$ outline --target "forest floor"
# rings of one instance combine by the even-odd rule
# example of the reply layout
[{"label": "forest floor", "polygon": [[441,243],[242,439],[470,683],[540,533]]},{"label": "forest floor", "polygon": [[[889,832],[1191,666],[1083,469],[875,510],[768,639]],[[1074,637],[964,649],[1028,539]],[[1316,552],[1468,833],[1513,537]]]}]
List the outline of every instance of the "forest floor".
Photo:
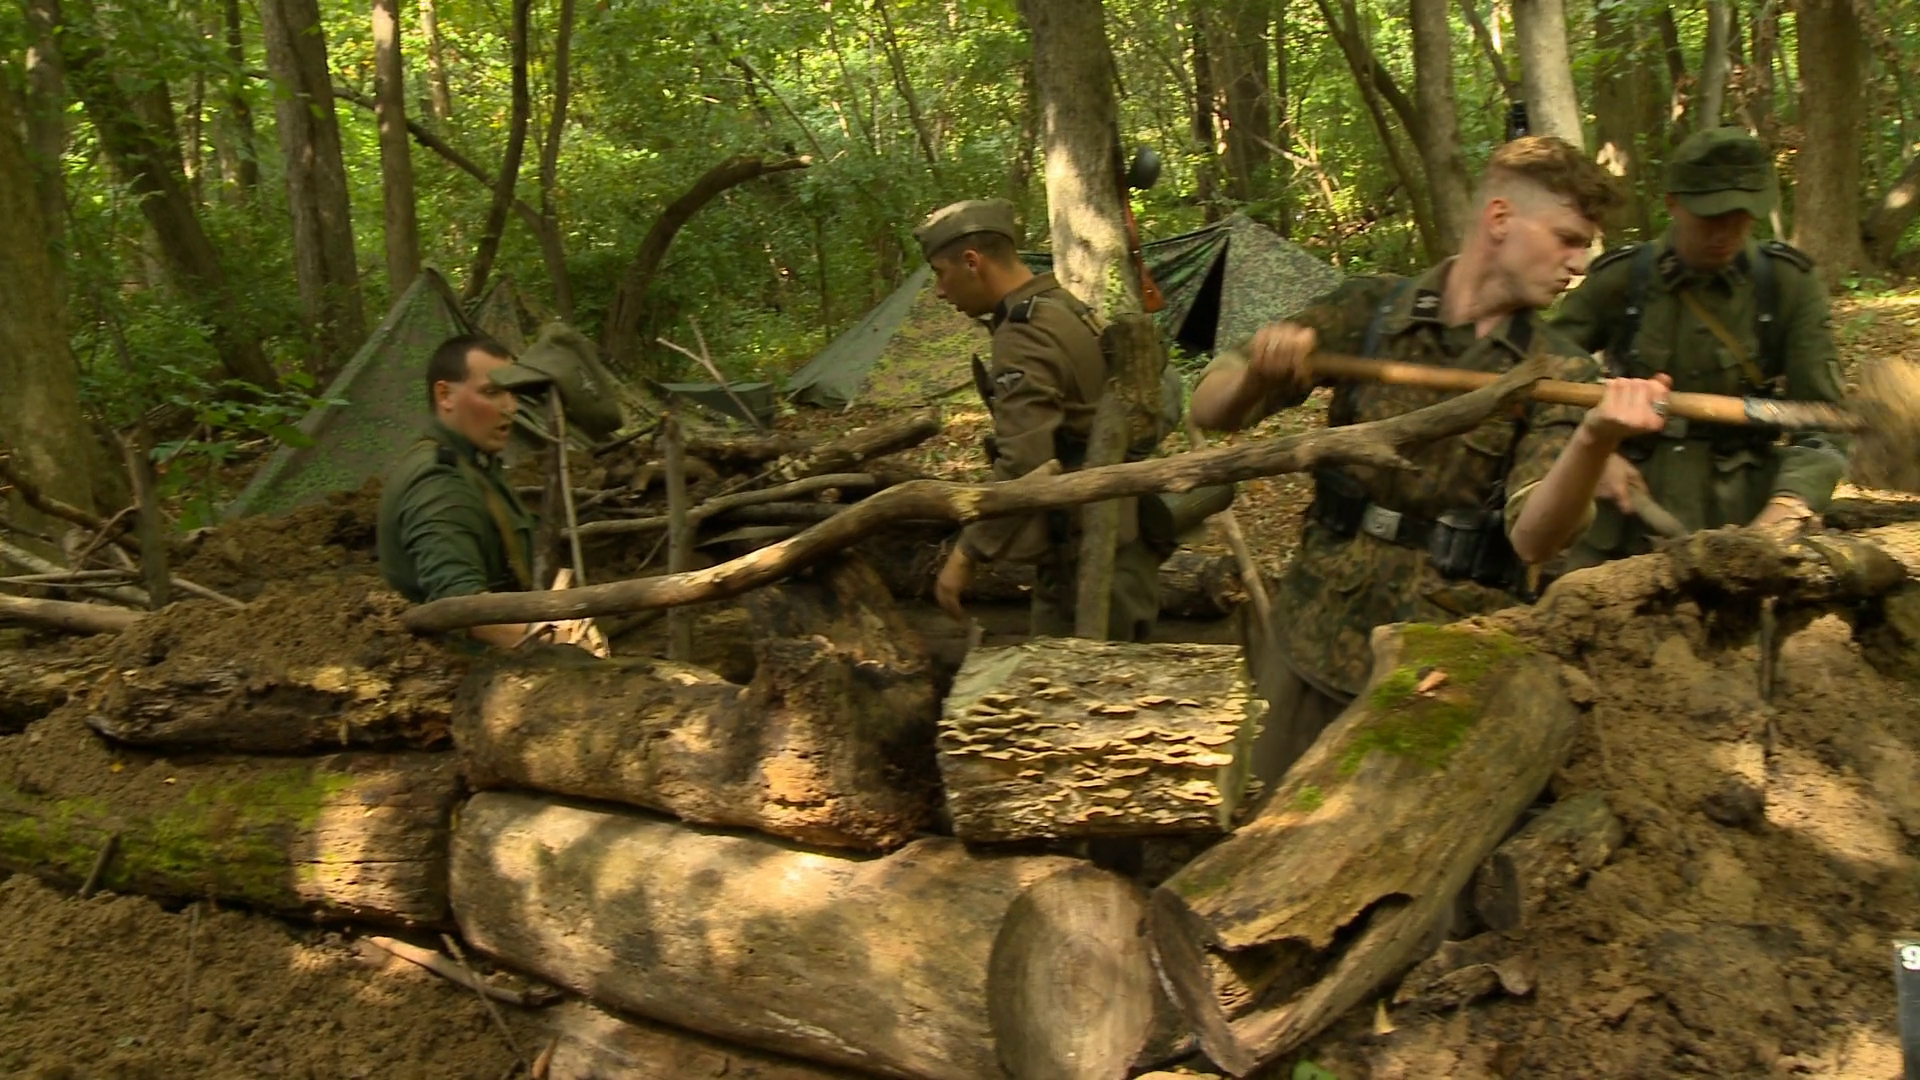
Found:
[{"label": "forest floor", "polygon": [[[1557,794],[1600,790],[1628,826],[1628,840],[1609,863],[1520,934],[1496,946],[1533,972],[1532,993],[1454,1008],[1358,1008],[1306,1052],[1341,1080],[1372,1078],[1803,1076],[1892,1079],[1900,1074],[1889,943],[1920,928],[1920,692],[1874,668],[1844,622],[1826,617],[1789,638],[1780,664],[1776,754],[1764,757],[1765,708],[1756,695],[1754,646],[1712,642],[1696,609],[1654,618],[1597,609],[1568,617],[1616,621],[1621,629],[1582,661],[1598,695],[1574,758],[1553,784]],[[351,928],[321,929],[240,911],[107,895],[81,900],[19,874],[0,882],[0,1074],[31,1078],[492,1078],[507,1075],[515,1054],[475,995],[354,939]],[[273,522],[215,532],[181,572],[214,587],[238,589],[264,574],[369,573],[372,505],[363,491]],[[1920,357],[1920,291],[1837,301],[1835,325],[1849,371],[1868,355]],[[1244,484],[1237,507],[1267,572],[1277,573],[1295,544],[1308,484],[1297,476]],[[945,435],[914,453],[920,468],[951,478],[978,477],[985,413],[954,405]],[[1850,526],[1920,516],[1920,501],[1848,489],[1841,507]],[[875,418],[856,408],[849,414],[783,416],[782,428],[831,432]],[[502,1006],[513,1043],[528,1054],[544,1041],[538,1016]],[[1261,435],[1322,422],[1324,398],[1257,431]]]}]

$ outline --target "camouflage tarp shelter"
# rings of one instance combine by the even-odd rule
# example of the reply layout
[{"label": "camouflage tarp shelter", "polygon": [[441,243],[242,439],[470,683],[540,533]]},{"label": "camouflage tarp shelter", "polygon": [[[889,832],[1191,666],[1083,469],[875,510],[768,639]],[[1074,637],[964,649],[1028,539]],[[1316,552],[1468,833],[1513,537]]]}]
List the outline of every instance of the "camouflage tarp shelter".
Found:
[{"label": "camouflage tarp shelter", "polygon": [[[1167,308],[1157,316],[1168,339],[1191,354],[1202,355],[1243,339],[1266,322],[1286,316],[1339,283],[1339,273],[1310,253],[1238,213],[1206,228],[1142,245],[1151,273],[1167,298]],[[968,357],[986,351],[986,338],[979,327],[934,295],[930,268],[922,264],[898,289],[787,380],[786,389],[793,401],[838,408],[854,402],[892,406],[920,405],[971,385]],[[1022,253],[1022,259],[1038,273],[1052,266],[1048,253]]]},{"label": "camouflage tarp shelter", "polygon": [[[506,279],[500,280],[475,303],[472,317],[464,312],[453,290],[439,273],[429,267],[422,272],[326,390],[324,397],[345,400],[345,405],[316,407],[297,425],[311,445],[281,447],[271,454],[242,492],[224,510],[228,519],[257,514],[277,515],[335,492],[354,490],[385,470],[421,433],[428,417],[423,377],[429,355],[446,337],[483,330],[518,354],[532,341],[528,323],[536,317]],[[509,460],[538,446],[539,438],[522,431],[508,451]],[[522,409],[521,418],[531,423],[529,410]]]}]

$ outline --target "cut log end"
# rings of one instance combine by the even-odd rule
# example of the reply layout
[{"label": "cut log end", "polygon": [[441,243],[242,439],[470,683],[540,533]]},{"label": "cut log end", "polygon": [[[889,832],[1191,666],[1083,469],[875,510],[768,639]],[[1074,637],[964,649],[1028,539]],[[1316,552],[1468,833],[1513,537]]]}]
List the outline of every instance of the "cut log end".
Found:
[{"label": "cut log end", "polygon": [[1143,1054],[1154,1023],[1158,993],[1145,936],[1146,899],[1132,883],[1088,865],[1054,875],[1028,889],[1010,907],[995,942],[989,969],[989,1014],[1001,1063],[1016,1080],[1091,1080],[1124,1077]]}]

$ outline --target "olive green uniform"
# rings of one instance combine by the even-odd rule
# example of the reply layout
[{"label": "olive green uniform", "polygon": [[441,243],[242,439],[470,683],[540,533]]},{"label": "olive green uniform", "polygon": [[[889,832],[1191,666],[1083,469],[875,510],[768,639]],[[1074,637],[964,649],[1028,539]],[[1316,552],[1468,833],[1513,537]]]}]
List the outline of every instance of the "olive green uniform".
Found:
[{"label": "olive green uniform", "polygon": [[[1050,274],[1039,275],[1002,298],[991,317],[992,351],[981,391],[992,414],[994,434],[988,446],[994,481],[1016,479],[1054,459],[1070,470],[1083,464],[1097,402],[1106,384],[1107,366],[1092,313]],[[1079,534],[1076,511],[1056,511],[1025,516],[982,520],[966,527],[959,543],[976,563],[1002,559],[1036,565],[1032,628],[1034,636],[1064,636],[1072,633]],[[1151,633],[1158,616],[1157,557],[1138,538],[1136,500],[1124,500],[1107,636],[1112,640],[1141,640]]]},{"label": "olive green uniform", "polygon": [[399,460],[385,478],[376,535],[381,574],[389,585],[415,603],[484,592],[521,591],[532,587],[529,558],[537,521],[512,491],[499,456],[479,450],[472,442],[434,419],[422,437]]},{"label": "olive green uniform", "polygon": [[[1642,378],[1667,373],[1675,391],[1827,402],[1840,401],[1843,387],[1831,332],[1826,294],[1807,256],[1782,242],[1751,243],[1724,269],[1692,269],[1679,257],[1670,232],[1649,245],[1626,245],[1596,259],[1582,285],[1563,300],[1553,326],[1584,349],[1604,352],[1609,373]],[[1776,494],[1796,496],[1816,513],[1824,510],[1846,466],[1847,439],[1830,433],[1798,432],[1784,440],[1754,428],[1691,423],[1676,417],[1662,434],[1630,440],[1621,451],[1644,475],[1650,495],[1691,530],[1748,524]],[[1688,210],[1705,217],[1739,211],[1762,217],[1772,204],[1775,183],[1766,149],[1742,129],[1719,128],[1697,133],[1676,150],[1667,186]],[[1601,500],[1595,525],[1566,559],[1569,569],[1651,550],[1651,535],[1640,520],[1624,516],[1610,500]]]},{"label": "olive green uniform", "polygon": [[[1345,465],[1318,469],[1302,542],[1276,589],[1272,633],[1280,642],[1297,684],[1271,702],[1269,729],[1292,745],[1282,758],[1296,754],[1364,686],[1372,665],[1370,634],[1376,626],[1404,621],[1440,623],[1521,603],[1525,572],[1512,553],[1506,536],[1534,485],[1543,480],[1584,416],[1578,408],[1529,401],[1517,415],[1498,415],[1471,431],[1403,451],[1415,467],[1411,472]],[[1317,331],[1319,348],[1335,353],[1368,354],[1403,362],[1502,374],[1529,356],[1545,356],[1552,377],[1592,383],[1600,374],[1594,358],[1526,312],[1507,317],[1480,338],[1472,325],[1445,326],[1438,315],[1450,261],[1409,280],[1388,276],[1354,278],[1289,319]],[[1435,404],[1451,396],[1443,392],[1377,383],[1341,383],[1334,390],[1327,423],[1334,427],[1385,419]],[[1240,419],[1243,427],[1306,398],[1278,388]],[[1245,367],[1244,346],[1217,356],[1205,373]],[[1287,762],[1261,761],[1268,753],[1256,748],[1255,770],[1269,777]]]}]

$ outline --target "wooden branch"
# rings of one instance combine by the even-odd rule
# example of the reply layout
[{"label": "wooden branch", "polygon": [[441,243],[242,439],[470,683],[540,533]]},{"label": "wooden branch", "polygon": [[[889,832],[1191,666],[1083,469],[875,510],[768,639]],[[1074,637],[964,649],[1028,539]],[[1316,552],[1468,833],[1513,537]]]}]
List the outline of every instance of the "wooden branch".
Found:
[{"label": "wooden branch", "polygon": [[686,192],[666,207],[653,222],[623,277],[606,324],[602,355],[615,363],[626,361],[637,345],[646,292],[674,237],[690,218],[715,197],[733,187],[766,174],[809,167],[813,159],[804,156],[770,160],[750,155],[735,155],[714,166],[693,183]]},{"label": "wooden branch", "polygon": [[527,65],[528,41],[531,0],[513,0],[511,42],[511,108],[507,146],[500,174],[493,186],[494,193],[472,268],[463,291],[463,299],[470,301],[479,296],[491,271],[504,229],[507,212],[512,204],[526,139],[530,108]]},{"label": "wooden branch", "polygon": [[[417,144],[431,151],[456,168],[489,187],[493,186],[494,178],[478,164],[415,119],[408,117],[407,130]],[[374,100],[345,86],[335,85],[332,90],[335,97],[374,112],[378,106]],[[536,233],[544,227],[544,222],[537,210],[522,200],[515,198],[512,208]]]},{"label": "wooden branch", "polygon": [[766,426],[758,417],[740,398],[731,386],[731,382],[719,370],[707,354],[702,340],[702,351],[698,354],[663,337],[656,337],[657,342],[696,361],[712,376],[728,398],[740,412],[741,417],[751,424],[758,433],[763,434],[767,432]]},{"label": "wooden branch", "polygon": [[119,524],[120,518],[110,521],[44,493],[38,486],[13,466],[13,454],[10,448],[0,446],[0,479],[11,485],[24,502],[35,510],[97,533],[107,533],[112,527],[120,530],[106,538],[131,551],[138,551],[135,541],[124,535],[125,527]]},{"label": "wooden branch", "polygon": [[[1108,639],[1122,504],[1115,500],[1084,505],[1081,511],[1081,543],[1075,577],[1074,636],[1102,642]],[[1118,380],[1110,378],[1097,406],[1088,442],[1087,465],[1091,468],[1124,462],[1126,450],[1126,406]]]},{"label": "wooden branch", "polygon": [[[670,412],[663,418],[660,440],[663,451],[668,509],[668,575],[682,575],[690,569],[694,534],[688,508],[682,431],[676,416]],[[668,614],[668,659],[689,663],[693,658],[692,615],[683,609],[675,609]]]},{"label": "wooden branch", "polygon": [[[40,574],[59,574],[66,569],[6,541],[0,539],[0,560],[13,563],[33,573]],[[129,606],[147,608],[147,595],[139,589],[129,587],[109,586],[95,587],[99,595]]]},{"label": "wooden branch", "polygon": [[366,935],[362,940],[394,956],[417,965],[450,981],[473,990],[489,998],[519,1007],[539,1007],[559,1000],[562,996],[559,992],[547,989],[522,992],[492,985],[473,975],[470,971],[437,951],[381,935]]},{"label": "wooden branch", "polygon": [[917,480],[886,490],[785,541],[702,571],[611,583],[557,593],[502,593],[446,598],[409,610],[402,621],[413,632],[440,632],[484,624],[603,615],[727,598],[779,579],[894,522],[913,520],[968,522],[1092,502],[1308,470],[1326,463],[1361,464],[1383,468],[1407,468],[1399,449],[1466,431],[1523,399],[1531,383],[1545,374],[1544,362],[1531,361],[1518,366],[1492,386],[1398,417],[1173,457],[1088,469],[1063,477],[1053,465],[1014,480],[990,485]]},{"label": "wooden branch", "polygon": [[[687,511],[689,523],[693,524],[746,506],[780,501],[833,488],[872,487],[877,479],[869,473],[830,473],[806,478],[770,488],[715,497]],[[579,526],[574,533],[583,538],[631,532],[650,531],[668,527],[672,521],[670,514],[641,518],[590,522]]]},{"label": "wooden branch", "polygon": [[149,437],[143,429],[136,428],[132,435],[118,437],[135,498],[142,578],[147,594],[147,605],[150,610],[160,610],[169,602],[170,583],[164,525],[161,519],[149,448]]},{"label": "wooden branch", "polygon": [[125,609],[65,601],[32,599],[0,595],[0,623],[16,623],[83,634],[118,633],[144,617],[142,613]]}]

